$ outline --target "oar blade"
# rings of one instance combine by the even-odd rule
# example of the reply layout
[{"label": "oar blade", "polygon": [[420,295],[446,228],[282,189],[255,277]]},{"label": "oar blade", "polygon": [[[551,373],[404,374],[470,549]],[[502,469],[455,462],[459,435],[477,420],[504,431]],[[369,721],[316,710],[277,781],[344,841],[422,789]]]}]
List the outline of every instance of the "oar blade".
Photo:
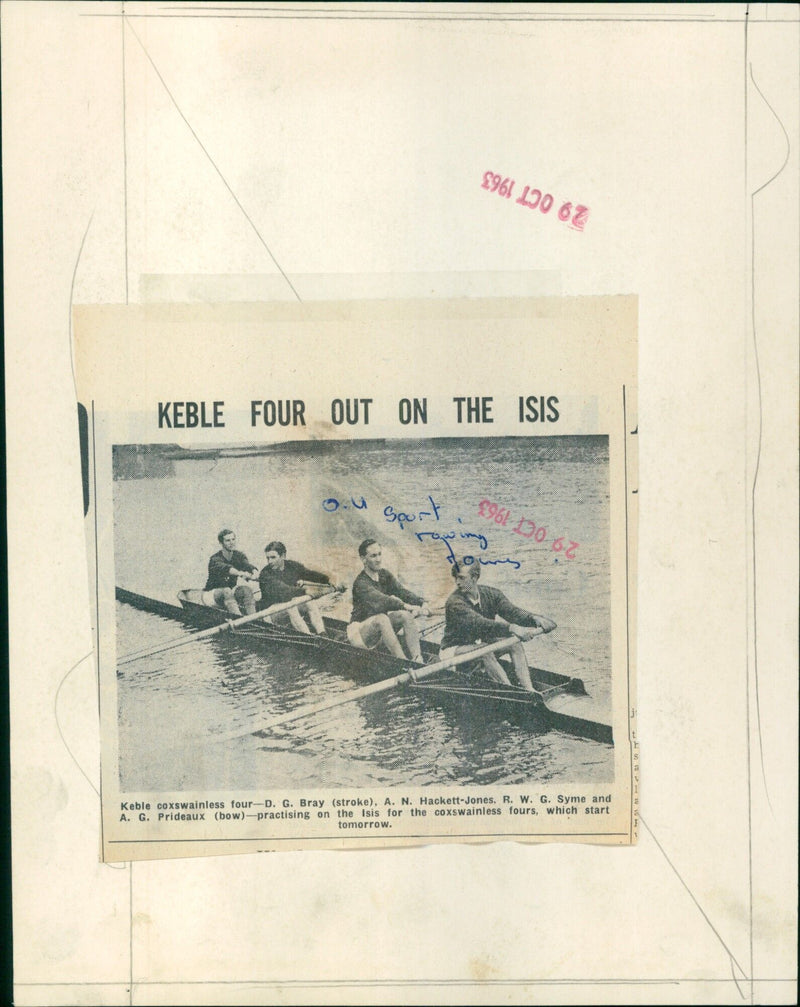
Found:
[{"label": "oar blade", "polygon": [[230,620],[225,621],[208,629],[195,633],[172,639],[156,646],[127,654],[117,659],[118,666],[133,662],[172,649],[203,639],[209,638],[228,630],[232,630],[250,623],[266,619],[299,606],[313,600],[310,596],[304,594],[288,602],[276,604],[266,609]]}]

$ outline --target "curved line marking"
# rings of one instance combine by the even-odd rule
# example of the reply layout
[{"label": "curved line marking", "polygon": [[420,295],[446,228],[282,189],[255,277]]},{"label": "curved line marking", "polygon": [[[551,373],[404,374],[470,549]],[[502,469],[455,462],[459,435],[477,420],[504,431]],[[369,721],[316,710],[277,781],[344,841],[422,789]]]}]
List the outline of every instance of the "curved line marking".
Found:
[{"label": "curved line marking", "polygon": [[752,68],[752,63],[748,63],[749,74],[753,85],[781,128],[786,142],[786,155],[780,168],[751,194],[751,319],[756,378],[758,413],[758,422],[755,466],[751,488],[753,611],[753,628],[754,632],[753,649],[753,669],[757,732],[761,773],[767,803],[774,816],[765,770],[763,736],[760,706],[757,624],[757,576],[755,499],[760,468],[763,434],[762,386],[755,311],[755,196],[776,180],[788,164],[791,148],[788,134],[781,120],[755,80]]}]

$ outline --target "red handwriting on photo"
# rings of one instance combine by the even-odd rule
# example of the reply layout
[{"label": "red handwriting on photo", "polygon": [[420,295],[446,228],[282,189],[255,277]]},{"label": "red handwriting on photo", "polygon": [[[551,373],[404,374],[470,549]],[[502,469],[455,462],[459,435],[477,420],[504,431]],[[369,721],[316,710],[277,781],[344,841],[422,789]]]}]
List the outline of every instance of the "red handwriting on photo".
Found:
[{"label": "red handwriting on photo", "polygon": [[[479,515],[503,527],[507,526],[510,516],[510,510],[485,499],[479,502],[478,511]],[[547,530],[542,526],[537,526],[532,520],[522,517],[512,531],[515,533],[543,544],[547,538]],[[566,539],[563,535],[552,540],[551,551],[558,552],[563,552],[567,559],[575,558],[575,552],[580,543]],[[563,544],[567,541],[568,545]]]},{"label": "red handwriting on photo", "polygon": [[[515,200],[517,204],[534,210],[538,209],[543,214],[548,214],[556,202],[552,194],[548,193],[543,194],[542,190],[526,185],[520,197]],[[558,219],[573,229],[583,231],[589,215],[589,210],[586,206],[566,201],[561,204],[557,213]],[[488,171],[483,174],[482,188],[506,198],[510,200],[515,183],[514,179]]]}]

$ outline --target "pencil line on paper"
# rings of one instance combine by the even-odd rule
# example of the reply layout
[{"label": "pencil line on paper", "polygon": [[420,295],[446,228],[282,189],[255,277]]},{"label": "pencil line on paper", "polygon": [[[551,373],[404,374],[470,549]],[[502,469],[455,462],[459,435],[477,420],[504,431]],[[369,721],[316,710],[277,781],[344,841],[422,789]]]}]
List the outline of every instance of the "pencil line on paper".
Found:
[{"label": "pencil line on paper", "polygon": [[553,21],[573,22],[590,21],[601,23],[616,20],[660,23],[666,20],[686,21],[691,24],[702,23],[716,23],[724,20],[701,14],[683,14],[679,17],[665,18],[661,15],[640,12],[634,17],[569,15],[565,14],[556,18],[532,13],[521,14],[505,13],[501,14],[488,11],[465,14],[446,12],[397,11],[387,15],[376,10],[371,11],[337,8],[335,13],[320,13],[319,9],[309,8],[241,7],[173,7],[163,7],[160,12],[132,15],[137,17],[194,18],[207,17],[212,18],[365,21],[388,21],[401,22],[412,21],[449,22],[458,21],[492,23],[529,23]]},{"label": "pencil line on paper", "polygon": [[626,718],[628,726],[627,734],[628,740],[628,757],[630,769],[630,796],[631,802],[629,822],[629,840],[633,842],[634,820],[633,802],[634,795],[633,740],[631,736],[630,665],[630,599],[629,546],[628,484],[627,425],[626,387],[623,383],[622,389],[624,472],[625,524],[625,599],[626,621],[626,665],[627,705]]},{"label": "pencil line on paper", "polygon": [[[98,724],[103,725],[102,706],[102,694],[100,686],[100,619],[98,521],[96,455],[96,431],[95,400],[91,399],[91,442],[93,502],[94,550],[95,559],[94,566],[95,622],[96,683],[97,691],[97,704]],[[99,781],[99,795],[101,807],[100,821],[101,831],[101,848],[105,851],[105,817],[102,811],[103,805],[103,768],[101,759]]]},{"label": "pencil line on paper", "polygon": [[122,0],[121,9],[121,40],[122,72],[122,129],[123,151],[123,202],[124,224],[124,262],[125,284],[125,303],[129,304],[129,268],[128,213],[128,174],[127,151],[127,131],[126,108],[127,102],[126,69],[125,22],[125,2]]},{"label": "pencil line on paper", "polygon": [[[224,980],[137,980],[137,986],[147,987],[158,986],[238,986],[276,988],[284,987],[315,988],[367,987],[484,986],[580,986],[603,985],[648,986],[693,984],[726,984],[733,981],[726,977],[704,977],[692,976],[652,979],[610,978],[576,979],[570,978],[543,980],[534,978],[501,980],[432,979],[428,980],[377,979],[369,980],[356,979],[328,980],[294,979],[274,980],[252,979]],[[16,981],[15,987],[90,987],[99,986],[112,987],[125,986],[124,983],[96,981],[42,982],[30,981]],[[764,977],[758,976],[754,981],[768,983],[796,983],[796,977]]]},{"label": "pencil line on paper", "polygon": [[731,976],[741,999],[746,1000],[747,996],[739,982],[736,975],[733,959],[728,960],[730,964]]},{"label": "pencil line on paper", "polygon": [[191,124],[184,114],[162,75],[136,31],[125,16],[124,20],[128,23],[128,27],[133,34],[177,111],[236,204],[250,225],[257,238],[297,299],[301,301],[299,294],[280,265],[252,219],[232,188]]},{"label": "pencil line on paper", "polygon": [[[265,5],[239,6],[233,4],[221,6],[213,5],[204,6],[188,5],[162,5],[159,11],[172,11],[181,10],[201,12],[208,11],[221,11],[233,13],[240,11],[253,11],[263,13],[290,13],[294,15],[304,13],[320,14],[318,7],[294,7],[288,12],[286,7]],[[489,7],[484,11],[473,11],[472,14],[462,16],[487,20],[512,19],[535,19],[540,16],[533,13],[515,15],[490,13]],[[361,8],[336,7],[338,15],[357,14],[361,17],[369,17],[372,13],[377,14],[380,8],[376,8],[372,11]],[[395,15],[417,18],[453,16],[454,11],[438,15],[434,12],[426,16],[415,10],[397,11]],[[660,16],[643,11],[638,16],[647,19],[656,18]],[[561,17],[568,21],[582,16],[577,14],[573,15],[565,12]],[[685,18],[692,19],[707,17],[707,15],[684,14]],[[608,14],[608,19],[616,16]]]},{"label": "pencil line on paper", "polygon": [[[756,496],[761,456],[763,428],[763,403],[755,304],[755,197],[774,181],[783,172],[789,159],[791,147],[788,135],[780,118],[755,81],[749,56],[748,21],[749,3],[745,12],[744,51],[744,107],[745,191],[749,195],[746,236],[749,243],[749,277],[748,292],[750,300],[749,327],[752,333],[752,342],[758,410],[755,465],[746,504],[746,526],[749,530],[750,563],[746,580],[748,593],[746,662],[747,666],[746,692],[748,819],[749,895],[749,939],[750,973],[752,978],[755,970],[754,945],[752,799],[750,699],[750,669],[752,665],[757,737],[762,780],[768,806],[773,814],[766,777],[760,709],[758,611],[757,581],[758,577]],[[784,161],[774,173],[754,190],[750,192],[749,173],[749,149],[748,144],[749,118],[748,75],[756,91],[773,116],[783,132],[786,145]],[[747,357],[745,352],[745,433],[749,432],[749,421],[747,377]],[[751,977],[750,988],[750,1002],[754,1001],[754,984]],[[745,485],[747,481],[748,458],[745,450]]]},{"label": "pencil line on paper", "polygon": [[71,370],[77,399],[78,394],[77,387],[77,382],[74,361],[72,315],[74,294],[77,272],[90,226],[93,219],[94,209],[89,218],[80,243],[75,262],[72,274],[69,299],[69,313],[68,328]]},{"label": "pencil line on paper", "polygon": [[789,136],[781,120],[755,80],[752,63],[748,63],[748,72],[753,85],[782,130],[786,145],[786,153],[782,164],[774,174],[750,194],[751,228],[750,267],[751,296],[750,300],[752,337],[757,397],[757,429],[755,466],[750,491],[750,502],[752,529],[752,579],[753,601],[753,669],[756,721],[762,779],[768,806],[773,814],[766,774],[760,704],[759,655],[757,624],[758,618],[756,538],[757,534],[756,501],[757,482],[759,478],[763,436],[763,426],[762,385],[755,306],[755,197],[777,179],[788,163],[791,151]]},{"label": "pencil line on paper", "polygon": [[669,866],[682,885],[704,919],[713,932],[728,955],[732,966],[736,967],[743,978],[748,979],[747,974],[738,962],[734,955],[689,887],[644,819],[640,815],[639,820],[651,837]]},{"label": "pencil line on paper", "polygon": [[[356,15],[350,16],[315,14],[308,15],[257,13],[246,15],[238,13],[231,14],[215,13],[180,14],[164,13],[127,13],[125,18],[146,19],[185,19],[272,20],[366,22],[397,22],[401,23],[422,22],[447,23],[451,22],[512,24],[559,23],[563,24],[576,23],[625,23],[702,25],[742,24],[742,17],[714,18],[702,16],[648,17],[640,14],[634,17],[597,17],[579,16],[571,17],[475,16],[456,15],[448,16],[418,15],[404,17],[395,15]],[[83,13],[79,17],[108,18],[120,17],[119,14]],[[800,19],[786,19],[779,20],[781,24],[799,23]],[[768,23],[765,17],[751,19],[754,24]]]},{"label": "pencil line on paper", "polygon": [[54,699],[54,716],[59,735],[66,750],[78,769],[97,796],[99,797],[99,791],[74,754],[64,735],[61,724],[59,714],[59,700],[62,689],[72,674],[86,661],[92,656],[93,651],[90,651],[74,663],[64,675],[61,680],[57,688]]},{"label": "pencil line on paper", "polygon": [[[530,833],[522,835],[518,832],[474,833],[447,833],[452,838],[474,838],[478,839],[499,837],[507,839],[520,840],[528,839],[532,835],[537,836],[542,835],[559,837],[605,839],[628,837],[629,831],[624,832],[564,832]],[[156,846],[177,843],[187,844],[196,843],[204,844],[217,842],[206,838],[189,838],[185,839],[110,839],[107,845],[134,845],[147,844]],[[285,836],[265,835],[253,837],[229,837],[224,841],[228,843],[291,842],[308,837],[305,835],[293,835]],[[417,839],[428,838],[426,833],[398,834],[392,838],[407,839]],[[324,840],[331,839],[341,839],[341,834],[321,834],[317,838]],[[257,852],[268,852],[268,850],[260,850]]]},{"label": "pencil line on paper", "polygon": [[775,181],[784,170],[788,162],[791,151],[790,139],[783,123],[773,107],[757,84],[754,77],[752,67],[752,62],[749,65],[749,72],[750,78],[756,90],[771,112],[783,132],[786,143],[786,152],[784,160],[780,167],[773,175],[751,194],[751,198],[754,197],[774,181]]},{"label": "pencil line on paper", "polygon": [[[90,651],[72,665],[62,678],[56,691],[54,699],[54,717],[59,735],[64,746],[71,759],[96,795],[100,797],[100,792],[86,771],[82,766],[67,741],[62,728],[59,713],[59,700],[62,689],[72,674],[93,655],[93,651]],[[125,869],[124,865],[110,864],[102,865],[115,870]]]},{"label": "pencil line on paper", "polygon": [[[87,774],[72,751],[64,735],[61,725],[58,712],[58,705],[61,691],[67,680],[74,671],[92,655],[93,651],[90,651],[70,668],[62,678],[56,691],[54,699],[54,717],[58,731],[65,748],[81,773],[102,802],[102,778],[99,791]],[[78,267],[88,232],[93,219],[94,210],[88,222],[81,241],[72,275],[69,304],[69,327],[70,357],[74,384],[77,398],[78,393],[74,365],[72,339],[72,313],[74,293],[74,289]],[[92,457],[94,466],[94,402],[92,402]],[[103,865],[114,870],[124,869],[124,866],[109,863]],[[98,723],[99,721],[99,679],[98,681]],[[95,513],[95,539],[97,532],[97,521]],[[102,813],[101,815],[101,835],[102,833]],[[95,493],[96,491],[96,474],[95,476]]]},{"label": "pencil line on paper", "polygon": [[129,1005],[132,1007],[133,1003],[133,862],[129,862],[127,866],[129,871],[129,991]]},{"label": "pencil line on paper", "polygon": [[[746,643],[745,662],[745,696],[746,704],[745,715],[747,760],[746,769],[748,816],[748,948],[750,973],[752,978],[754,967],[753,914],[753,862],[752,817],[751,731],[750,714],[750,665],[751,633],[755,638],[755,619],[751,630],[750,619],[750,584],[747,569],[747,555],[745,555],[745,577],[746,599],[745,624]],[[744,56],[744,75],[743,80],[744,96],[744,171],[745,193],[748,187],[748,164],[749,100],[747,80],[747,67],[749,60],[749,36],[748,31],[750,7],[749,2],[745,9],[743,38]],[[747,432],[749,428],[749,403],[747,375],[747,339],[745,335],[744,346],[744,383],[745,421],[744,480],[745,488],[747,484]],[[745,203],[745,246],[752,240],[752,214],[747,212],[747,203]],[[747,504],[745,500],[745,543],[747,539],[748,518]],[[752,296],[752,258],[750,264],[750,283],[748,287],[748,296]],[[754,985],[751,978],[750,987],[750,1003],[754,998]]]}]

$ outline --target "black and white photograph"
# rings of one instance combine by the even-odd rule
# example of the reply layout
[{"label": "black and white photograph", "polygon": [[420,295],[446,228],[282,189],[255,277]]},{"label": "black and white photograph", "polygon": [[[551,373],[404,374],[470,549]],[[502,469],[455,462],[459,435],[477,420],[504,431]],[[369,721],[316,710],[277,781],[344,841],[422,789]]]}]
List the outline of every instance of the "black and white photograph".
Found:
[{"label": "black and white photograph", "polygon": [[613,783],[609,544],[609,444],[605,435],[316,441],[206,448],[165,444],[113,446],[119,777],[120,791],[189,791],[577,783]]}]

